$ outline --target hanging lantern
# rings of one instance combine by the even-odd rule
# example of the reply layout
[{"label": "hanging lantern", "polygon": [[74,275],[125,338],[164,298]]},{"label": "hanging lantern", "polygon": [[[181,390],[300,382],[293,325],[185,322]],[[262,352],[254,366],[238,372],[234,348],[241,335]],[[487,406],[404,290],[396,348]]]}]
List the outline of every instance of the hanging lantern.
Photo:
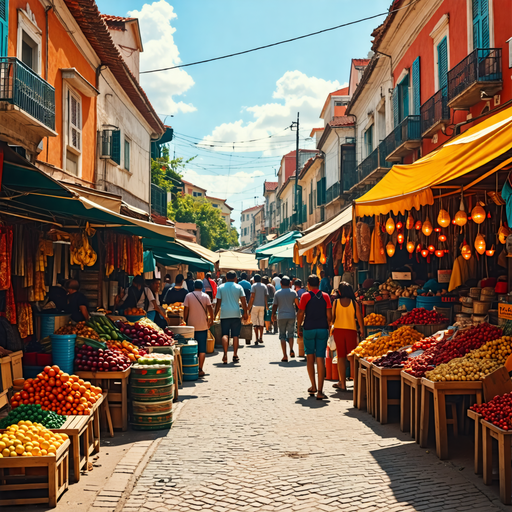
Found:
[{"label": "hanging lantern", "polygon": [[428,249],[424,249],[422,251],[421,249],[421,254],[425,259],[429,254],[429,253]]},{"label": "hanging lantern", "polygon": [[465,242],[462,248],[461,249],[461,255],[462,255],[464,259],[469,260],[471,257],[471,249],[469,245]]},{"label": "hanging lantern", "polygon": [[415,248],[415,243],[412,241],[408,241],[406,247],[407,251],[411,254],[414,252]]},{"label": "hanging lantern", "polygon": [[491,214],[489,211],[487,214],[487,218],[490,219],[491,219]]},{"label": "hanging lantern", "polygon": [[505,225],[501,224],[499,229],[498,232],[498,234],[499,240],[501,244],[505,244],[506,243],[506,239],[510,233],[510,232],[509,228]]},{"label": "hanging lantern", "polygon": [[418,220],[415,224],[415,229],[418,231],[422,229],[422,224],[421,220]]},{"label": "hanging lantern", "polygon": [[396,228],[397,230],[401,230],[403,227],[403,225],[401,221],[398,221],[396,224]]},{"label": "hanging lantern", "polygon": [[435,251],[435,247],[433,245],[429,245],[428,247],[428,251],[431,253],[434,253]]},{"label": "hanging lantern", "polygon": [[434,231],[438,233],[441,232],[441,228],[437,227],[438,228],[434,228]]},{"label": "hanging lantern", "polygon": [[404,234],[400,232],[397,236],[397,241],[400,245],[401,249],[403,244],[405,239]]},{"label": "hanging lantern", "polygon": [[487,256],[492,257],[494,255],[495,251],[494,245],[492,245],[491,249],[486,250],[485,252]]},{"label": "hanging lantern", "polygon": [[413,229],[414,225],[414,220],[410,212],[409,213],[406,222],[406,229],[409,229],[407,230]]},{"label": "hanging lantern", "polygon": [[472,209],[471,213],[471,217],[474,222],[478,224],[480,224],[484,222],[486,215],[484,208],[478,204]]},{"label": "hanging lantern", "polygon": [[387,243],[386,248],[387,255],[390,257],[393,257],[395,253],[395,246],[391,241]]},{"label": "hanging lantern", "polygon": [[326,261],[326,258],[324,254],[322,254],[320,258],[320,263],[323,265],[325,265]]},{"label": "hanging lantern", "polygon": [[440,236],[439,234],[438,240],[441,242],[445,242],[447,239],[446,235],[442,234]]},{"label": "hanging lantern", "polygon": [[459,211],[456,213],[455,218],[455,224],[461,227],[465,225],[467,222],[467,213],[466,215],[463,199],[461,196],[460,206]]},{"label": "hanging lantern", "polygon": [[444,256],[444,250],[437,250],[436,249],[435,254],[438,258],[440,258]]},{"label": "hanging lantern", "polygon": [[453,225],[456,225],[456,220],[454,219],[456,218],[452,219],[452,221],[451,221]]},{"label": "hanging lantern", "polygon": [[475,239],[474,246],[478,254],[482,255],[485,253],[486,249],[486,243],[484,237],[479,233],[478,233]]},{"label": "hanging lantern", "polygon": [[442,209],[439,212],[437,220],[438,224],[442,227],[447,227],[450,223],[451,219],[449,214],[446,210]]},{"label": "hanging lantern", "polygon": [[395,225],[394,221],[392,217],[389,217],[387,221],[386,222],[385,228],[388,235],[392,235],[394,233],[395,229]]},{"label": "hanging lantern", "polygon": [[422,227],[422,233],[426,236],[428,237],[432,233],[433,229],[432,225],[428,217],[427,218],[423,224]]}]

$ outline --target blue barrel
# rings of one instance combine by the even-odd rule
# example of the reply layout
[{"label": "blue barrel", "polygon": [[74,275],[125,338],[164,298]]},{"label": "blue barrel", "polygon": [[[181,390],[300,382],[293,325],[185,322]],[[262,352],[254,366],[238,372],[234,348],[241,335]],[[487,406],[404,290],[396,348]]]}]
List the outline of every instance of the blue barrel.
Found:
[{"label": "blue barrel", "polygon": [[198,379],[199,377],[198,372],[199,374],[199,368],[198,364],[194,365],[187,365],[183,364],[183,380],[186,381],[194,381]]},{"label": "blue barrel", "polygon": [[398,301],[398,305],[399,307],[405,305],[408,312],[415,308],[420,306],[416,306],[416,298],[403,297],[399,297]]},{"label": "blue barrel", "polygon": [[418,295],[416,299],[416,308],[424,308],[428,310],[433,310],[434,306],[443,307],[444,304],[441,296],[420,296]]},{"label": "blue barrel", "polygon": [[189,340],[189,343],[185,345],[182,345],[180,349],[182,357],[182,358],[188,355],[197,355],[198,353],[198,344],[196,340]]},{"label": "blue barrel", "polygon": [[196,355],[187,355],[189,354],[182,356],[182,364],[187,366],[196,365],[198,364],[198,356]]},{"label": "blue barrel", "polygon": [[67,335],[59,335],[51,334],[50,336],[52,344],[52,355],[53,363],[59,367],[64,373],[73,374],[73,365],[75,354],[75,344],[77,336],[73,334]]},{"label": "blue barrel", "polygon": [[69,313],[64,313],[54,314],[56,313],[48,314],[44,313],[40,313],[37,315],[40,319],[40,339],[46,338],[55,332],[64,320],[67,324],[67,318],[62,320],[59,319],[58,326],[56,320],[59,317],[69,317]]}]

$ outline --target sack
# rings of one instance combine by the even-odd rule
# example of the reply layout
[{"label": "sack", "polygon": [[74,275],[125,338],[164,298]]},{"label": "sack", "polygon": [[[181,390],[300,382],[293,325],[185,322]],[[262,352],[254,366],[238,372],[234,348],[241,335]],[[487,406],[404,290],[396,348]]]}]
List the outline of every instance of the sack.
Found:
[{"label": "sack", "polygon": [[336,345],[333,334],[332,336],[331,334],[328,340],[328,347],[331,351],[335,351],[336,349]]}]

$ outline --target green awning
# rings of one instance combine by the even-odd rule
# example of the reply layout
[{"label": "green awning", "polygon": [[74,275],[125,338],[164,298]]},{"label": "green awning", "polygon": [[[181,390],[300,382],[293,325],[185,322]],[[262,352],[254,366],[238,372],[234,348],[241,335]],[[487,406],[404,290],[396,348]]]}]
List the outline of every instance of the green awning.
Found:
[{"label": "green awning", "polygon": [[294,251],[295,241],[283,246],[275,248],[272,254],[269,258],[269,263],[270,265],[278,263],[286,259],[293,259],[293,255]]},{"label": "green awning", "polygon": [[157,261],[159,263],[165,266],[173,266],[186,263],[191,271],[214,271],[214,265],[210,262],[202,258],[196,257],[192,255],[179,255],[171,253],[159,252],[153,252],[154,257]]},{"label": "green awning", "polygon": [[270,257],[274,254],[275,250],[285,245],[294,244],[296,239],[301,238],[302,234],[298,231],[292,231],[282,235],[271,242],[262,246],[258,247],[255,252],[257,259],[264,259]]}]

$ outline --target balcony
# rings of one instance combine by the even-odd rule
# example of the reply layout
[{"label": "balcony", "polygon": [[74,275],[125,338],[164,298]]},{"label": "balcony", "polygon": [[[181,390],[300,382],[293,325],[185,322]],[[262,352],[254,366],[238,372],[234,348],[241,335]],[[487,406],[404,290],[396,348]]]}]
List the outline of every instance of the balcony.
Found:
[{"label": "balcony", "polygon": [[357,182],[356,187],[363,187],[373,182],[385,175],[392,166],[392,164],[386,160],[384,141],[382,141],[376,149],[357,166]]},{"label": "balcony", "polygon": [[431,138],[442,126],[446,126],[450,121],[450,110],[448,106],[447,85],[437,92],[420,107],[421,127],[421,136],[424,138]]},{"label": "balcony", "polygon": [[165,190],[151,182],[151,209],[157,214],[164,217],[167,217],[167,194]]},{"label": "balcony", "polygon": [[413,150],[419,148],[421,144],[421,140],[420,115],[412,115],[407,117],[385,138],[383,142],[385,149],[386,160],[393,162],[397,162],[401,160],[402,157],[407,155]]},{"label": "balcony", "polygon": [[476,49],[454,67],[448,73],[448,107],[455,109],[468,109],[481,101],[481,94],[485,92],[485,96],[490,98],[502,89],[503,84],[502,79],[502,52],[501,48],[494,48],[492,49]]},{"label": "balcony", "polygon": [[326,194],[326,201],[325,203],[326,205],[339,198],[341,190],[340,189],[340,184],[341,183],[337,182],[327,189]]},{"label": "balcony", "polygon": [[5,125],[9,120],[14,120],[36,133],[40,138],[58,135],[55,131],[55,92],[54,88],[22,62],[15,57],[0,57],[0,102],[1,106],[0,123]]}]

